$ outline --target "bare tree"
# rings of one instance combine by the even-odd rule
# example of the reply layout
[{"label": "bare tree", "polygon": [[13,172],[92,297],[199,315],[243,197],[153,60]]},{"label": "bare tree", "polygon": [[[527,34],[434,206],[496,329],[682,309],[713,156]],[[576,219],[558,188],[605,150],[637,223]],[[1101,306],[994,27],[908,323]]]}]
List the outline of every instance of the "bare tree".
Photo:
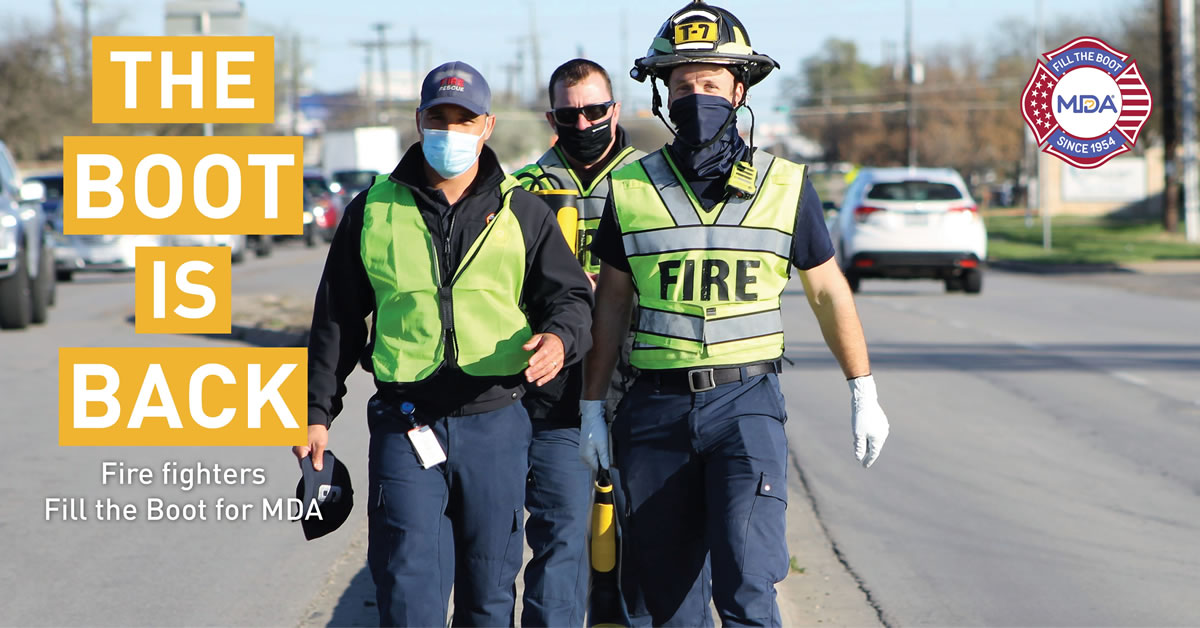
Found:
[{"label": "bare tree", "polygon": [[14,30],[0,42],[0,138],[4,139],[19,160],[45,159],[61,148],[61,137],[79,132],[88,122],[90,115],[90,93],[71,80],[63,69],[65,65],[51,30],[27,24]]}]

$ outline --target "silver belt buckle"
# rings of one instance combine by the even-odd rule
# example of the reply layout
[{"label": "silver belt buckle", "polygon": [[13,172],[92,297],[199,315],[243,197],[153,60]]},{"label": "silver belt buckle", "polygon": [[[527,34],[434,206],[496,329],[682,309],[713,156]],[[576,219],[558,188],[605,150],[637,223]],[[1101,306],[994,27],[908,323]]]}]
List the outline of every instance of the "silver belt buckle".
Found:
[{"label": "silver belt buckle", "polygon": [[[687,377],[689,390],[694,393],[699,392],[703,392],[711,390],[716,387],[715,377],[713,368],[700,368],[687,371]],[[701,375],[707,373],[708,376],[707,385],[698,386],[696,382],[696,375]]]}]

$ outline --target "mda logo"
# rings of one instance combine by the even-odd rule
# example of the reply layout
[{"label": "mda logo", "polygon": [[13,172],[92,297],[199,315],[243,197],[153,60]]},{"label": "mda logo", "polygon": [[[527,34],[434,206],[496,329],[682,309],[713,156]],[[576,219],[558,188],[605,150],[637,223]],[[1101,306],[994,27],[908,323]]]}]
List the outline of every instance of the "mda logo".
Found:
[{"label": "mda logo", "polygon": [[1152,110],[1151,95],[1133,59],[1096,38],[1081,37],[1056,50],[1046,53],[1046,62],[1039,60],[1022,96],[1021,108],[1023,116],[1043,150],[1079,168],[1095,168],[1117,155],[1130,150]]}]

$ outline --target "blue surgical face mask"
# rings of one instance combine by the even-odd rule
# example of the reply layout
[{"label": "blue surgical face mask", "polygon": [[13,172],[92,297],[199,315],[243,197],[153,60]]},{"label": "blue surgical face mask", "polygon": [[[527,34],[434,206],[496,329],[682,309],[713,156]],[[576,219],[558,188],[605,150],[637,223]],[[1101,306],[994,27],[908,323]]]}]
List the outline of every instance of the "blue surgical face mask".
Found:
[{"label": "blue surgical face mask", "polygon": [[475,162],[478,157],[477,145],[481,136],[447,130],[423,129],[422,151],[428,164],[445,179],[452,179],[465,173]]}]

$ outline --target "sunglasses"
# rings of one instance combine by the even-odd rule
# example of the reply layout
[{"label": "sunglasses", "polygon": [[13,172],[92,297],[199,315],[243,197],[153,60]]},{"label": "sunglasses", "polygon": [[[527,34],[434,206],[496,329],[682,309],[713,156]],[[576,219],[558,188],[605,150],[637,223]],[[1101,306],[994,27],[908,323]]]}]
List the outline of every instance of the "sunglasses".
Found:
[{"label": "sunglasses", "polygon": [[555,108],[551,112],[557,123],[563,125],[572,125],[576,123],[578,116],[582,113],[588,121],[593,122],[603,118],[616,102],[611,100],[603,103],[586,105],[581,107],[569,107]]}]

